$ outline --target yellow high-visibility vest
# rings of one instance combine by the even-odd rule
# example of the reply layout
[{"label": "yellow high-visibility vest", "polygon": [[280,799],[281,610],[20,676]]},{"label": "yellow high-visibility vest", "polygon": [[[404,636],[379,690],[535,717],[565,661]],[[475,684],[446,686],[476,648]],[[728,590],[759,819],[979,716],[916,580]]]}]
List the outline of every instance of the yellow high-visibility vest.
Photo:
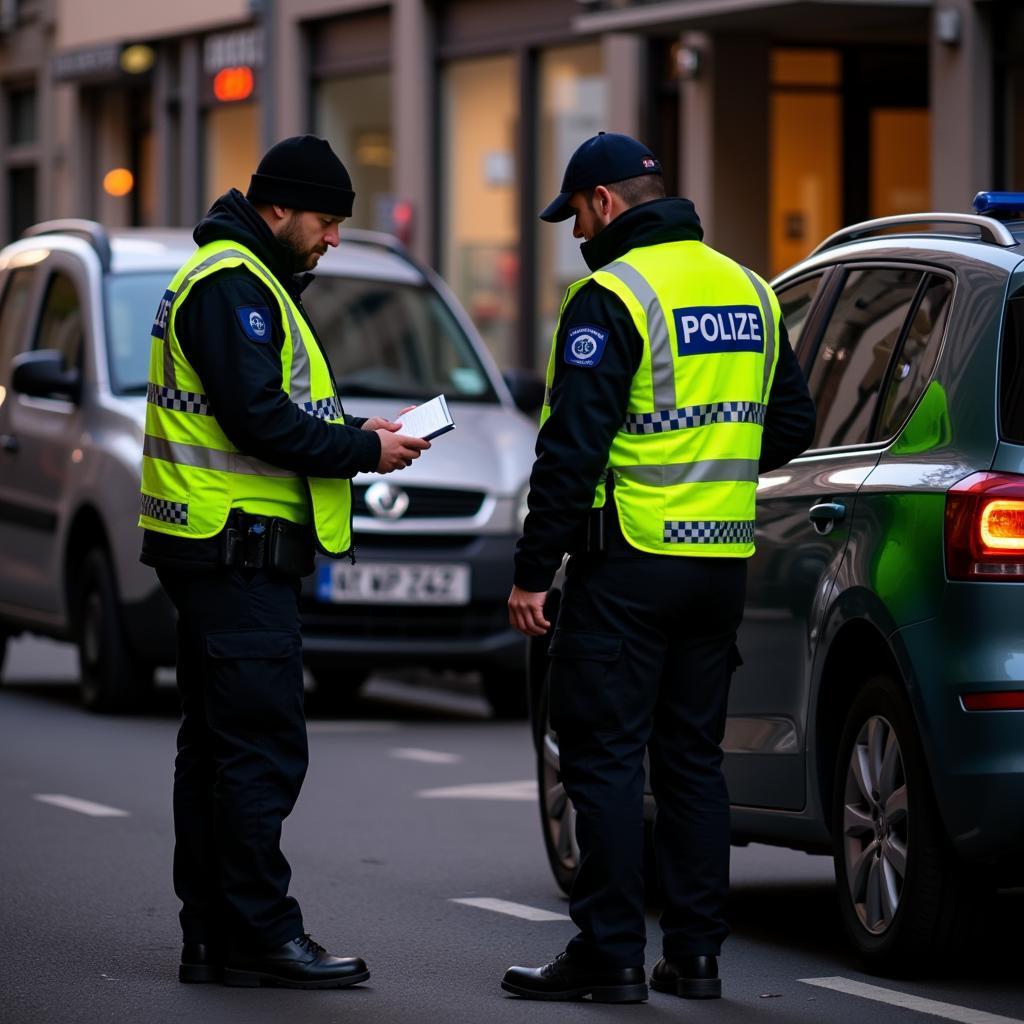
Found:
[{"label": "yellow high-visibility vest", "polygon": [[[569,287],[562,304],[547,368],[547,390],[540,424],[551,414],[550,397],[558,354],[558,339],[565,312],[573,296],[589,280],[610,291],[624,303],[643,341],[643,356],[631,384],[626,417],[611,445],[607,467],[614,481],[614,501],[623,535],[632,546],[651,553],[689,556],[748,557],[754,553],[755,500],[764,416],[777,361],[781,316],[777,297],[760,277],[699,241],[681,241],[639,247]],[[584,353],[595,344],[584,332],[568,342]],[[594,508],[605,505],[606,485],[603,477],[595,493]]]},{"label": "yellow high-visibility vest", "polygon": [[[348,479],[306,477],[241,453],[227,438],[210,409],[201,380],[185,356],[175,335],[174,314],[198,282],[226,268],[243,266],[264,283],[279,305],[285,338],[281,352],[283,390],[304,413],[337,424],[345,420],[326,361],[300,309],[274,275],[251,251],[236,242],[218,241],[200,247],[173,278],[159,308],[151,339],[139,525],[149,530],[194,539],[213,537],[224,528],[230,511],[237,508],[253,514],[280,517],[299,524],[312,521],[318,546],[333,557],[351,550],[351,485]],[[272,327],[257,314],[249,329],[270,331]]]}]

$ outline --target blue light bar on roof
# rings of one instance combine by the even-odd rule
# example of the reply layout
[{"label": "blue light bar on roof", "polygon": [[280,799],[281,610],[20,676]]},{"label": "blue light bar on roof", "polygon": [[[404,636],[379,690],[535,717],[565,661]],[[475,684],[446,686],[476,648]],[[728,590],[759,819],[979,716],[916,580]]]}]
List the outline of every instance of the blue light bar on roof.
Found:
[{"label": "blue light bar on roof", "polygon": [[974,199],[973,205],[976,212],[981,215],[986,215],[1002,220],[1007,220],[1024,218],[1024,192],[978,192]]}]

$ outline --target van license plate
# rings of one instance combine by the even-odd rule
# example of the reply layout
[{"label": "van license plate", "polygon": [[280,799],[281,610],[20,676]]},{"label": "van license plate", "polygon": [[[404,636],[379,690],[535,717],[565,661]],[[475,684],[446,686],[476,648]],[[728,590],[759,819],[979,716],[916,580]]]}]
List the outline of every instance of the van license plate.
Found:
[{"label": "van license plate", "polygon": [[354,565],[347,562],[334,562],[319,569],[317,580],[317,597],[321,602],[363,604],[437,605],[466,605],[470,598],[470,568],[463,564],[414,564],[359,562]]}]

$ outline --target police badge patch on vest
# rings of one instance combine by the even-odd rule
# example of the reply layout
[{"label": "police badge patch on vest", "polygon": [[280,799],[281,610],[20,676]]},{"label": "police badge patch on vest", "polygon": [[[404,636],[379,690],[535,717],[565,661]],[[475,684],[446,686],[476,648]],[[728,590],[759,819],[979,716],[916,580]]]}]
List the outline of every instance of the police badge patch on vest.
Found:
[{"label": "police badge patch on vest", "polygon": [[579,325],[568,328],[564,356],[565,362],[570,365],[585,367],[595,367],[602,358],[609,335],[607,330],[591,325]]},{"label": "police badge patch on vest", "polygon": [[765,337],[762,313],[759,307],[752,305],[731,305],[723,306],[685,307],[672,310],[677,334],[677,350],[679,356],[745,351],[764,353]]},{"label": "police badge patch on vest", "polygon": [[270,311],[268,307],[261,307],[246,306],[237,307],[235,311],[243,331],[250,340],[260,343],[265,343],[269,340],[271,333]]}]

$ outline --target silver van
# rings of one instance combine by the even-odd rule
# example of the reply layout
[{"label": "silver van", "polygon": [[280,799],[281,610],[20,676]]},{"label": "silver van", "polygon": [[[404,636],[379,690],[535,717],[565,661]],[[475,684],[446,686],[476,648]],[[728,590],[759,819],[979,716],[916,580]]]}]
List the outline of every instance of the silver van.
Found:
[{"label": "silver van", "polygon": [[[502,378],[465,313],[442,282],[386,236],[347,230],[338,249],[327,253],[303,299],[333,364],[347,412],[387,415],[443,392],[457,425],[407,471],[354,479],[356,562],[323,560],[304,584],[302,611],[307,662],[322,698],[348,698],[374,668],[399,665],[478,670],[494,713],[505,717],[525,713],[524,641],[508,627],[505,604],[511,584],[513,547],[522,523],[536,426],[515,405],[538,406],[541,396],[530,378]],[[40,224],[0,252],[0,671],[7,639],[24,631],[75,641],[79,650],[82,700],[97,711],[132,707],[145,692],[157,667],[174,661],[174,614],[152,571],[138,562],[141,534],[136,526],[151,322],[166,283],[195,247],[189,231],[138,229],[108,232],[92,221],[70,220]]]}]

